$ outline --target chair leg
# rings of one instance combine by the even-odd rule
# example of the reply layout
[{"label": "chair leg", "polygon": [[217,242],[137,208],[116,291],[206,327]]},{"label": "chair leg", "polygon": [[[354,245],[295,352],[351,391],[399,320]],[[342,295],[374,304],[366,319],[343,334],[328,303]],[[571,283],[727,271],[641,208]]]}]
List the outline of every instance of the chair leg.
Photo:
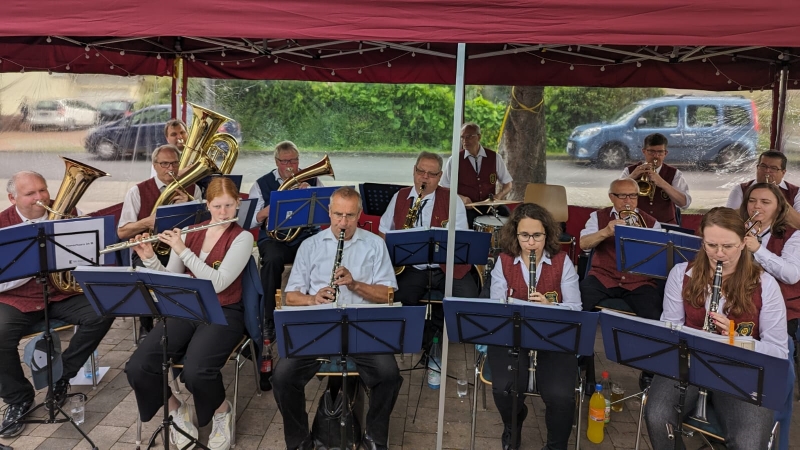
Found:
[{"label": "chair leg", "polygon": [[133,320],[133,346],[138,348],[139,333],[138,326],[138,319],[134,315]]},{"label": "chair leg", "polygon": [[[231,415],[231,448],[234,448],[236,444],[236,415],[237,409],[239,377],[241,358],[241,353],[242,347],[236,355],[235,362],[234,394]],[[255,381],[257,386],[259,384],[257,378]]]},{"label": "chair leg", "polygon": [[[649,386],[642,392],[642,398],[641,402],[639,415],[638,419],[637,432],[635,443],[635,450],[639,450],[639,446],[640,446],[643,417],[643,412],[646,405],[647,400],[649,393]],[[680,436],[676,438],[681,438]]]},{"label": "chair leg", "polygon": [[254,372],[254,378],[256,386],[256,395],[261,398],[262,392],[260,388],[259,377],[260,377],[260,373],[258,365],[258,361],[255,358],[256,353],[255,348],[255,344],[252,339],[248,339],[248,344],[250,349],[250,353],[253,357],[252,361]]},{"label": "chair leg", "polygon": [[97,389],[97,383],[98,373],[97,362],[94,356],[94,351],[93,351],[90,356],[90,362],[92,373],[91,371],[92,377],[91,375],[93,387],[92,389],[95,390]]},{"label": "chair leg", "polygon": [[142,439],[141,440],[142,432],[142,421],[140,416],[139,415],[138,410],[137,412],[137,421],[136,426],[137,424],[136,433],[136,440],[135,442],[136,446],[136,450],[139,450],[141,445]]},{"label": "chair leg", "polygon": [[584,378],[580,374],[580,370],[579,368],[578,377],[578,385],[576,388],[576,393],[578,398],[576,404],[575,424],[576,432],[576,450],[580,450],[581,436],[581,430],[582,432],[581,424],[581,420],[582,406],[584,401],[583,384]]},{"label": "chair leg", "polygon": [[470,450],[475,450],[475,439],[476,429],[478,397],[478,392],[477,392],[479,380],[479,369],[476,364],[474,376],[473,391],[471,431],[470,446]]}]

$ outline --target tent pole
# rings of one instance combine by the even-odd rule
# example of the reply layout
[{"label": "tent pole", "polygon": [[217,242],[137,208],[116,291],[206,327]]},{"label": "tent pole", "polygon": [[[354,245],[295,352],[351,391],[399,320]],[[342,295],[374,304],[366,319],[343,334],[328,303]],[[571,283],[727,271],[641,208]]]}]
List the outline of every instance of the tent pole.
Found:
[{"label": "tent pole", "polygon": [[[458,172],[459,162],[458,157],[460,149],[460,137],[464,106],[464,82],[466,43],[459,43],[457,51],[457,67],[455,85],[455,99],[453,121],[453,133],[451,151],[451,191],[449,208],[448,235],[448,243],[455,242],[456,229],[455,229],[458,199],[457,192],[459,174]],[[449,342],[445,323],[442,335],[441,378],[439,402],[436,449],[441,450],[443,445],[444,425],[444,414],[445,408]],[[446,270],[445,297],[452,297],[453,275],[453,266],[455,255],[455,245],[448,245],[446,259],[447,263]]]},{"label": "tent pole", "polygon": [[182,57],[178,56],[174,61],[172,75],[172,90],[171,101],[172,117],[186,121],[186,93],[187,77],[184,70],[184,61]]},{"label": "tent pole", "polygon": [[778,75],[778,82],[773,90],[773,109],[772,122],[770,141],[770,148],[776,150],[783,151],[783,139],[782,139],[784,127],[787,90],[788,86],[788,77],[789,75],[788,68],[785,64],[781,69]]}]

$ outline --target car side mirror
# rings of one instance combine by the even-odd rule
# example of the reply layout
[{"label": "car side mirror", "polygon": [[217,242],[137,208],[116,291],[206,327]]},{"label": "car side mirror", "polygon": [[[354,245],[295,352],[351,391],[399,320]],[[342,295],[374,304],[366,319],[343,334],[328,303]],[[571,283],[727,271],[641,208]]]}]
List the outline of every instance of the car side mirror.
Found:
[{"label": "car side mirror", "polygon": [[644,117],[639,117],[636,121],[636,127],[641,127],[647,125],[647,119]]}]

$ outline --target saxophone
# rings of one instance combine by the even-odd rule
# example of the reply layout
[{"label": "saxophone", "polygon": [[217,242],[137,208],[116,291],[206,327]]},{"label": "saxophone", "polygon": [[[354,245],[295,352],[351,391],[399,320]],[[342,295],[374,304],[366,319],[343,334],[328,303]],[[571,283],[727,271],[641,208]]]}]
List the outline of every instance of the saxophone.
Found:
[{"label": "saxophone", "polygon": [[[426,188],[426,183],[422,183],[420,187],[419,193],[414,203],[408,212],[403,226],[403,229],[413,228],[418,219],[422,200],[424,192]],[[405,270],[405,266],[399,266],[395,268],[395,274],[399,275]]]},{"label": "saxophone", "polygon": [[[709,304],[709,308],[704,321],[703,330],[714,333],[716,332],[716,326],[710,312],[716,312],[719,306],[719,302],[722,280],[722,262],[718,261],[716,265],[712,286],[712,292]],[[707,407],[708,393],[706,389],[700,388],[698,394],[699,394],[693,418],[704,423],[708,423],[707,414]]]},{"label": "saxophone", "polygon": [[344,241],[345,235],[345,231],[341,230],[339,234],[337,247],[337,251],[335,257],[334,263],[332,268],[331,277],[329,285],[334,291],[334,298],[332,303],[336,303],[336,307],[340,307],[339,300],[340,302],[339,296],[340,288],[335,282],[335,272],[341,265],[343,250]]},{"label": "saxophone", "polygon": [[[529,364],[528,393],[538,393],[536,373],[538,362],[538,352],[534,350],[529,350]],[[537,266],[535,250],[531,250],[529,257],[529,283],[528,296],[535,292],[536,288],[536,272]]]}]

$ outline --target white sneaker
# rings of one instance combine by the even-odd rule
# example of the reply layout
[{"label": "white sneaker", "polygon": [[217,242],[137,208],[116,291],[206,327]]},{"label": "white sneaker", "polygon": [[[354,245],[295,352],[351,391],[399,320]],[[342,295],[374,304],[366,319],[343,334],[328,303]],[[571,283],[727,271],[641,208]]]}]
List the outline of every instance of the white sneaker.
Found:
[{"label": "white sneaker", "polygon": [[228,407],[228,412],[215,414],[212,421],[212,429],[209,436],[208,447],[211,450],[229,450],[231,443],[231,428],[232,406],[230,402],[226,400]]},{"label": "white sneaker", "polygon": [[[169,413],[173,419],[174,425],[178,427],[182,430],[196,439],[198,436],[198,430],[192,422],[190,412],[186,403],[179,399],[180,405],[177,410],[171,410]],[[190,440],[186,436],[172,428],[170,428],[170,442],[179,449],[182,450],[189,444]]]}]

